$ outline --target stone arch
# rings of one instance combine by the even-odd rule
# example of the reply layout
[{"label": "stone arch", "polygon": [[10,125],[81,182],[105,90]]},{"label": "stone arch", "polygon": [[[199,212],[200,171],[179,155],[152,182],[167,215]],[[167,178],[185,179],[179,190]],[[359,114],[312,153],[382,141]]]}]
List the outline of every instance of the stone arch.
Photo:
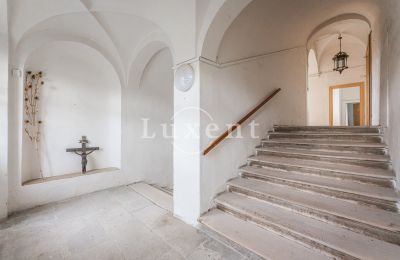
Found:
[{"label": "stone arch", "polygon": [[[371,24],[365,16],[354,13],[348,13],[336,16],[321,23],[315,27],[308,36],[306,44],[308,55],[308,63],[307,69],[308,73],[307,88],[307,118],[309,124],[314,125],[329,125],[329,110],[327,105],[330,101],[329,90],[329,86],[338,85],[362,81],[366,74],[365,67],[366,62],[365,55],[368,44],[368,36],[371,31]],[[349,70],[340,75],[333,71],[334,64],[332,58],[339,50],[339,35],[343,36],[342,47],[350,56],[348,63]],[[341,124],[345,124],[342,118]]]},{"label": "stone arch", "polygon": [[223,38],[226,31],[235,19],[242,11],[252,0],[231,1],[225,0],[220,0],[211,6],[205,17],[198,41],[198,52],[201,56],[213,61],[217,61],[218,51]]},{"label": "stone arch", "polygon": [[[174,51],[169,42],[168,38],[163,34],[156,33],[158,34],[152,34],[141,42],[137,48],[134,54],[132,61],[129,66],[128,70],[127,79],[126,85],[132,85],[140,87],[142,79],[143,74],[147,66],[153,57],[162,50],[166,48],[170,50],[172,58],[174,56]],[[172,63],[175,64],[175,62]]]},{"label": "stone arch", "polygon": [[339,22],[349,20],[359,20],[363,21],[368,24],[368,25],[370,29],[372,28],[371,23],[368,18],[360,14],[354,13],[351,13],[347,14],[342,14],[334,17],[323,22],[314,28],[311,33],[307,39],[307,47],[309,51],[312,47],[313,41],[318,32],[327,27],[337,22]]},{"label": "stone arch", "polygon": [[[320,45],[318,49],[315,42],[318,39],[319,33],[328,28],[336,23],[343,22],[355,22],[359,23],[364,24],[371,30],[371,24],[368,18],[360,14],[354,13],[350,13],[346,14],[342,14],[334,17],[323,22],[314,28],[310,34],[307,39],[306,45],[309,58],[312,50],[316,58],[316,61],[318,65],[318,70],[320,69],[319,66],[321,62],[321,58],[327,50],[326,49],[331,41],[335,39],[336,40],[338,34],[333,34],[326,37],[325,42],[325,47]],[[356,42],[362,46],[366,48],[367,46],[367,42],[365,42],[360,38],[356,35],[349,34],[344,32],[340,32],[336,32],[341,34],[344,38],[350,39],[354,42]]]},{"label": "stone arch", "polygon": [[103,46],[94,40],[84,37],[78,34],[73,34],[69,32],[60,32],[54,29],[48,29],[46,30],[40,29],[40,26],[54,18],[63,16],[58,14],[58,16],[50,18],[44,21],[33,26],[25,32],[16,45],[14,61],[15,65],[22,67],[26,60],[28,56],[38,48],[43,45],[47,43],[59,41],[67,41],[80,43],[89,47],[95,50],[109,62],[117,74],[122,86],[125,77],[122,65],[118,59]]}]

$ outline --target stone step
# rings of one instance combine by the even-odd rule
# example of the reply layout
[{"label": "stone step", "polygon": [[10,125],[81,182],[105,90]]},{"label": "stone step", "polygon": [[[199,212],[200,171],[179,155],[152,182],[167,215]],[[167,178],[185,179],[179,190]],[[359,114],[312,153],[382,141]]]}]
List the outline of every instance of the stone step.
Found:
[{"label": "stone step", "polygon": [[198,221],[215,232],[248,249],[265,259],[289,259],[294,260],[313,259],[317,260],[322,259],[333,259],[333,258],[320,251],[314,250],[290,239],[285,238],[275,232],[263,228],[217,209],[214,209],[202,216]]},{"label": "stone step", "polygon": [[400,214],[366,206],[345,200],[328,196],[321,194],[308,191],[304,191],[285,185],[280,185],[257,180],[253,180],[242,178],[238,178],[228,182],[228,190],[237,193],[267,201],[295,211],[299,213],[317,218],[324,221],[335,223],[352,231],[373,237],[380,240],[400,245]]},{"label": "stone step", "polygon": [[361,166],[374,167],[386,169],[390,169],[391,165],[389,157],[384,155],[363,154],[357,153],[347,153],[332,151],[315,151],[309,150],[288,148],[272,147],[257,147],[256,150],[258,155],[268,155],[284,157],[289,158],[294,158],[312,160],[331,162],[338,162],[346,164],[352,164]]},{"label": "stone step", "polygon": [[293,239],[317,249],[325,251],[335,257],[342,259],[396,259],[400,254],[400,246],[389,243],[354,232],[334,224],[308,217],[291,210],[286,209],[273,204],[233,193],[224,193],[216,198],[217,207],[222,210],[229,212],[239,217],[256,223],[269,230],[277,232],[283,236]]},{"label": "stone step", "polygon": [[379,143],[366,143],[345,141],[327,140],[321,139],[317,140],[301,139],[287,139],[279,138],[270,140],[266,139],[262,140],[262,147],[281,147],[297,149],[307,149],[319,151],[330,151],[347,152],[351,152],[383,155],[387,154],[387,148],[385,144]]},{"label": "stone step", "polygon": [[315,174],[324,176],[339,177],[339,178],[355,180],[362,182],[371,183],[387,187],[392,187],[395,176],[393,171],[384,169],[359,166],[339,163],[334,163],[291,158],[279,157],[267,155],[260,155],[258,156],[248,157],[248,165],[257,165],[269,167],[271,168]]},{"label": "stone step", "polygon": [[329,126],[281,126],[277,125],[275,126],[274,127],[274,131],[277,132],[331,132],[352,133],[380,133],[380,127],[358,127],[336,126],[333,127]]},{"label": "stone step", "polygon": [[287,139],[291,138],[296,139],[320,139],[342,141],[346,141],[351,140],[349,141],[356,142],[381,143],[383,140],[381,134],[371,133],[335,133],[331,132],[327,133],[322,133],[318,132],[314,133],[308,133],[286,132],[268,132],[268,139],[272,140],[273,139],[278,139],[283,138]]},{"label": "stone step", "polygon": [[373,206],[387,210],[397,211],[398,209],[396,204],[400,198],[400,194],[393,189],[370,184],[366,184],[350,180],[345,180],[336,178],[332,178],[294,172],[290,172],[259,167],[249,166],[245,166],[240,169],[240,172],[243,177],[249,178],[253,178],[279,184],[287,185],[304,190],[309,190],[331,196],[355,201],[367,205]]}]

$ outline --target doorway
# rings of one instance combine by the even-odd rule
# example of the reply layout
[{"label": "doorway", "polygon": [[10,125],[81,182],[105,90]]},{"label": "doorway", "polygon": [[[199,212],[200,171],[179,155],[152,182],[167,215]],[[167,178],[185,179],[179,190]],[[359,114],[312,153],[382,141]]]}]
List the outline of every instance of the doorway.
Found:
[{"label": "doorway", "polygon": [[[329,110],[329,90],[330,86],[344,85],[350,83],[363,81],[364,85],[364,106],[359,109],[364,108],[364,117],[360,119],[360,125],[366,125],[367,126],[371,124],[371,76],[371,28],[368,22],[364,19],[342,19],[338,19],[328,23],[313,33],[310,37],[307,43],[308,51],[307,104],[307,124],[313,126],[345,125],[353,123],[346,121],[347,108],[343,107],[341,111],[343,112],[342,118],[342,122],[332,122],[332,116]],[[346,53],[350,55],[348,59],[348,68],[341,73],[333,70],[332,63],[332,59],[340,49],[339,35],[342,37],[342,48]],[[337,89],[336,92],[341,92]]]},{"label": "doorway", "polygon": [[346,125],[349,126],[361,126],[360,107],[360,102],[355,103],[351,102],[346,104]]},{"label": "doorway", "polygon": [[366,126],[366,116],[365,87],[364,82],[357,82],[348,84],[332,86],[329,87],[329,120],[330,126]]}]

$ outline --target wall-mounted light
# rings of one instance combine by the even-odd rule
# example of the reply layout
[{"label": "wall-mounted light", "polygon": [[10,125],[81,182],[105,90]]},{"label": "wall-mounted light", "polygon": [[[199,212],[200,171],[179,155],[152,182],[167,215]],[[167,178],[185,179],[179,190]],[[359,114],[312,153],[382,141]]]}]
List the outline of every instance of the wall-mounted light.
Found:
[{"label": "wall-mounted light", "polygon": [[345,52],[342,51],[342,37],[340,34],[338,38],[339,39],[340,47],[340,51],[333,57],[334,65],[334,71],[338,71],[341,75],[345,69],[348,69],[347,62],[348,57],[349,59],[349,55]]},{"label": "wall-mounted light", "polygon": [[185,92],[187,91],[193,86],[194,82],[195,75],[193,67],[189,64],[185,64],[178,67],[175,73],[175,80],[174,84],[176,89],[180,91]]}]

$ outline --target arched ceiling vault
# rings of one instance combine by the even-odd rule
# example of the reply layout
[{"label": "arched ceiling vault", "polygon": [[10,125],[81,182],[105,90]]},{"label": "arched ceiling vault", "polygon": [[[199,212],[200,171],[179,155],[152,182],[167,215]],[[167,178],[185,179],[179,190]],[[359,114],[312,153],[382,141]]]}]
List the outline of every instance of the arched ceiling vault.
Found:
[{"label": "arched ceiling vault", "polygon": [[316,27],[316,28],[310,36],[307,43],[307,49],[315,52],[317,63],[318,61],[318,69],[321,69],[321,63],[325,63],[332,58],[332,50],[339,51],[339,43],[338,38],[340,34],[343,38],[342,43],[344,49],[342,50],[346,51],[346,48],[352,48],[351,60],[356,56],[358,61],[352,61],[358,65],[362,61],[358,58],[364,54],[367,47],[368,41],[368,36],[371,30],[370,24],[365,17],[358,15],[350,14],[348,15],[342,15],[329,20]]},{"label": "arched ceiling vault", "polygon": [[[160,41],[151,41],[137,53],[133,62],[130,67],[129,73],[128,84],[134,87],[140,87],[141,85],[143,74],[147,66],[154,56],[162,50],[168,48],[168,47],[164,42]],[[172,67],[171,70],[172,72]]]},{"label": "arched ceiling vault", "polygon": [[[151,42],[162,42],[174,53],[170,37],[154,20],[145,18],[146,14],[140,15],[130,9],[125,9],[120,5],[110,5],[120,7],[119,9],[111,8],[108,2],[108,9],[101,0],[94,1],[62,0],[56,2],[48,0],[43,0],[38,7],[31,3],[35,1],[21,0],[14,0],[11,8],[13,15],[10,29],[12,37],[12,47],[13,51],[12,60],[14,66],[23,67],[23,63],[33,50],[49,41],[66,40],[80,42],[97,50],[111,63],[120,78],[121,85],[126,86],[131,68],[142,48]],[[41,8],[48,5],[47,9]],[[31,16],[29,10],[33,11]]]},{"label": "arched ceiling vault", "polygon": [[212,20],[205,36],[201,55],[209,59],[222,63],[297,47],[306,47],[309,39],[315,31],[319,31],[318,26],[325,26],[324,22],[333,23],[337,17],[340,20],[353,18],[367,22],[371,28],[379,18],[380,8],[379,1],[373,0],[350,0],[346,1],[314,0],[304,0],[300,1],[284,0],[277,1],[271,0],[246,1],[241,5],[236,4],[241,1],[224,1]]},{"label": "arched ceiling vault", "polygon": [[54,42],[72,42],[82,44],[96,51],[107,60],[114,70],[120,81],[121,87],[125,83],[122,81],[123,77],[120,70],[118,70],[118,65],[117,61],[110,56],[104,48],[96,42],[89,39],[74,35],[62,34],[56,32],[58,31],[54,31],[51,33],[48,31],[42,31],[26,36],[26,40],[21,42],[18,46],[16,51],[17,55],[14,57],[16,64],[20,64],[21,69],[25,67],[25,63],[32,54],[36,50],[45,45]]},{"label": "arched ceiling vault", "polygon": [[[320,24],[313,29],[307,40],[307,46],[312,43],[322,35],[333,31],[334,29],[336,33],[342,33],[348,30],[348,28],[355,25],[361,27],[361,29],[368,28],[371,30],[371,23],[368,18],[360,14],[354,13],[344,13],[346,14],[341,14],[325,21]],[[364,40],[359,34],[355,35],[362,40]],[[351,30],[353,29],[353,33],[358,33],[352,28],[349,29]]]},{"label": "arched ceiling vault", "polygon": [[220,44],[226,31],[235,19],[252,0],[241,0],[237,1],[221,0],[217,0],[219,1],[214,1],[209,5],[204,18],[202,22],[197,43],[198,48],[198,52],[200,56],[204,57],[213,61],[217,61],[217,57]]}]

